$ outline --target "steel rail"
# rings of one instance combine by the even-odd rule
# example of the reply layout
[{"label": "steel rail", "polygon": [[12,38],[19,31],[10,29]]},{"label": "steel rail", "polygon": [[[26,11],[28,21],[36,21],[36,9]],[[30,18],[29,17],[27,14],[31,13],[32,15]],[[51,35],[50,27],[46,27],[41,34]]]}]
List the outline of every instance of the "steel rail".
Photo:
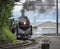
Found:
[{"label": "steel rail", "polygon": [[24,46],[30,45],[36,43],[36,41],[34,40],[27,40],[22,43],[17,44],[13,44],[5,46],[0,46],[0,49],[9,49],[16,48],[20,48]]}]

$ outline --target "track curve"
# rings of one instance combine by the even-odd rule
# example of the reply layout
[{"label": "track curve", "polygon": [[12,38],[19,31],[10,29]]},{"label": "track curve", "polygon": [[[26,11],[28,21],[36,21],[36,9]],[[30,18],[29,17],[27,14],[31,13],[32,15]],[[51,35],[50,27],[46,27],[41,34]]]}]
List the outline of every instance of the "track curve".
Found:
[{"label": "track curve", "polygon": [[35,44],[37,42],[33,39],[28,39],[30,40],[25,40],[21,43],[8,45],[6,46],[1,46],[1,48],[0,49],[12,49],[25,46]]}]

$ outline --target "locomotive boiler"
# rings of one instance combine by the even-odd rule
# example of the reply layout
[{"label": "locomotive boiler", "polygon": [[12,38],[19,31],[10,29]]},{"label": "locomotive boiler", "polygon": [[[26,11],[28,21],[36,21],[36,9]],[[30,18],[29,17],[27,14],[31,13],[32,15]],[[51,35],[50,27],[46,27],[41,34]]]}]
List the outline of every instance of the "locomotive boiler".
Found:
[{"label": "locomotive boiler", "polygon": [[17,32],[16,36],[17,34],[17,39],[26,39],[31,38],[32,34],[32,25],[30,25],[30,22],[27,16],[24,15],[24,8],[22,11],[22,16],[19,18],[17,26]]}]

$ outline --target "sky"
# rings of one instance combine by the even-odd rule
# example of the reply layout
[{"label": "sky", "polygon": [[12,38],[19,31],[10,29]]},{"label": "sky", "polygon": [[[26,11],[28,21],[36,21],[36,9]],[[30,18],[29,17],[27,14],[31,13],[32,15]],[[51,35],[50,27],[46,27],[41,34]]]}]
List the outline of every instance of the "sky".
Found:
[{"label": "sky", "polygon": [[[31,11],[25,12],[25,15],[29,18],[30,22],[38,22],[51,21],[56,22],[56,10],[54,9],[51,10],[41,14],[36,11],[37,12],[33,12]],[[21,11],[23,6],[14,6],[13,11],[13,15],[15,19],[18,19],[21,15],[20,11]],[[20,4],[24,3],[26,1],[24,0],[19,1],[21,2],[23,3],[17,3]],[[60,3],[59,3],[58,2],[59,11],[58,12],[60,13]],[[57,15],[59,16],[58,19],[60,19],[60,14],[59,14]],[[58,0],[59,2],[60,2],[60,1],[60,0]],[[59,21],[60,23],[60,20]]]}]

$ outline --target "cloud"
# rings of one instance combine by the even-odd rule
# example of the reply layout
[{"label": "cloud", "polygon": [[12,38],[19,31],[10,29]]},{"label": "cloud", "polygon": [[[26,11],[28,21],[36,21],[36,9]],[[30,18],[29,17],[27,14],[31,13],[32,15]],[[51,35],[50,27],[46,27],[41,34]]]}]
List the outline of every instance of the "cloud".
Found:
[{"label": "cloud", "polygon": [[[36,11],[35,12],[29,11],[28,12],[26,11],[25,15],[29,18],[30,21],[32,22],[33,21],[34,22],[34,17],[36,17],[36,21],[40,22],[39,21],[56,21],[56,7],[54,7],[52,10],[48,11],[46,13],[41,14]],[[22,5],[21,6],[17,6],[17,5],[14,7],[14,9],[13,9],[13,14],[15,18],[17,18],[18,19],[21,16],[21,13],[20,12],[23,7]],[[58,19],[60,19],[60,3],[58,3],[58,7],[59,7],[59,14],[58,15],[59,15],[59,18]],[[60,0],[59,0],[60,1]],[[21,2],[22,2],[22,1]],[[60,20],[59,20],[60,21]]]},{"label": "cloud", "polygon": [[14,12],[20,12],[21,11],[23,6],[16,6],[18,5],[14,6],[13,11]]}]

